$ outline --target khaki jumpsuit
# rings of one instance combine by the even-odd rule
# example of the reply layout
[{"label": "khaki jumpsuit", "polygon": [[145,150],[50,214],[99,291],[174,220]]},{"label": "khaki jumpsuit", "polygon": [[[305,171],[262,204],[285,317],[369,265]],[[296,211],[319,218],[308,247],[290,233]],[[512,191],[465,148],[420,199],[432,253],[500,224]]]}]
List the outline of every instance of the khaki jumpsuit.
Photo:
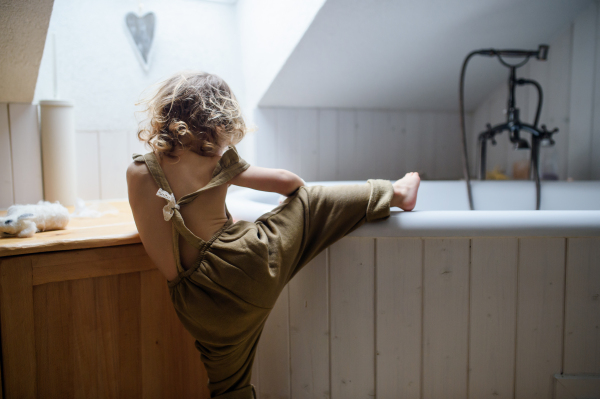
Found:
[{"label": "khaki jumpsuit", "polygon": [[[365,184],[330,186],[302,186],[277,207],[261,216],[255,222],[241,221],[234,223],[226,207],[227,222],[207,243],[195,235],[186,227],[172,196],[163,210],[166,219],[172,220],[172,238],[178,277],[168,282],[169,292],[177,314],[184,326],[196,340],[195,345],[208,374],[211,397],[222,399],[256,399],[254,387],[250,383],[252,366],[260,336],[268,316],[283,288],[298,271],[323,250],[366,222],[389,217],[393,188],[389,180],[369,180]],[[239,156],[234,146],[230,147],[218,162],[210,182],[202,188],[179,199],[176,204],[181,206],[192,201],[204,191],[227,182],[250,166]],[[172,195],[172,191],[153,152],[144,155],[134,154],[134,161],[145,162],[158,187]],[[180,235],[200,252],[194,266],[187,270],[183,269],[180,262],[178,241]]]}]

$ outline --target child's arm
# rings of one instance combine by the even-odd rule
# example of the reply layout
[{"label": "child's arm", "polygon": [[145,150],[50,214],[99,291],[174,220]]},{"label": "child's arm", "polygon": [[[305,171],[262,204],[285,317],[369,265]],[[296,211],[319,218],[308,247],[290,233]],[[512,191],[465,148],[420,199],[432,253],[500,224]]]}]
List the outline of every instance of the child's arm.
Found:
[{"label": "child's arm", "polygon": [[282,169],[276,169],[260,167],[251,165],[250,167],[230,180],[230,184],[236,185],[262,191],[275,192],[283,195],[288,196],[295,192],[299,187],[305,185],[305,182],[297,175],[289,171]]}]

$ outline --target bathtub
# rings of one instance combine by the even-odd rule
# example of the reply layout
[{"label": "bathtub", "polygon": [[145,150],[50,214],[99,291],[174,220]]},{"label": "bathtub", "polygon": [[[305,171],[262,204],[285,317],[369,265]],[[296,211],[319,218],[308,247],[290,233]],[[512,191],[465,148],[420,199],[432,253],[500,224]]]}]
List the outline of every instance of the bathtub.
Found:
[{"label": "bathtub", "polygon": [[[350,235],[355,236],[389,237],[432,236],[468,236],[474,234],[481,236],[563,236],[567,234],[573,236],[600,236],[600,181],[580,182],[541,182],[541,211],[535,211],[535,184],[528,181],[473,181],[472,187],[475,212],[469,211],[468,197],[464,181],[422,181],[416,206],[412,212],[403,212],[398,208],[392,208],[390,219],[381,222],[366,224]],[[239,188],[228,195],[227,206],[235,219],[251,221],[278,205],[278,194]],[[349,181],[335,182],[310,182],[306,185],[364,184],[364,181]]]},{"label": "bathtub", "polygon": [[[415,210],[405,213],[393,207],[390,218],[364,225],[317,256],[289,282],[272,311],[260,341],[253,376],[260,397],[379,398],[417,397],[449,398],[505,397],[554,398],[565,392],[600,393],[600,182],[542,182],[541,211],[535,211],[535,185],[527,181],[472,181],[475,211],[469,211],[464,181],[422,181]],[[238,188],[228,194],[227,205],[234,218],[251,221],[276,206],[279,195]],[[365,181],[315,182],[307,185],[361,184]]]}]

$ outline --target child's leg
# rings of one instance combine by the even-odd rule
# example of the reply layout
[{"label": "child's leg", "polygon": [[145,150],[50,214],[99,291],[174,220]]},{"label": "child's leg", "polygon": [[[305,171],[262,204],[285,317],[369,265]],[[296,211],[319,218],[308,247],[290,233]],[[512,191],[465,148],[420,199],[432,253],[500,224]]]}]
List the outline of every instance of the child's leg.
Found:
[{"label": "child's leg", "polygon": [[255,222],[268,237],[269,245],[269,266],[278,276],[273,280],[277,280],[275,298],[288,281],[305,265],[324,249],[356,229],[366,222],[385,218],[390,215],[390,204],[394,196],[394,189],[390,181],[384,180],[369,180],[366,184],[300,187],[298,191],[275,210],[262,216]]},{"label": "child's leg", "polygon": [[[250,375],[257,344],[268,313],[285,285],[299,270],[323,250],[368,221],[375,221],[389,216],[391,203],[398,205],[407,203],[408,191],[386,180],[370,180],[364,184],[332,186],[320,186],[302,187],[282,204],[256,221],[256,230],[243,236],[252,241],[242,244],[248,250],[257,250],[255,239],[265,246],[264,257],[258,255],[248,259],[244,266],[244,272],[251,276],[244,288],[243,292],[228,285],[235,297],[241,299],[239,305],[242,309],[248,303],[261,304],[262,308],[248,307],[248,313],[240,314],[239,326],[252,333],[237,347],[228,349],[229,356],[239,361],[225,361],[226,367],[219,361],[220,355],[211,360],[206,357],[215,350],[197,344],[198,348],[204,355],[203,359],[209,376],[213,377],[209,386],[211,393],[222,394],[218,399],[251,399]],[[253,290],[245,290],[254,282],[259,283]],[[224,314],[214,315],[217,321],[223,319]],[[233,258],[227,260],[232,264],[238,264]],[[255,312],[259,317],[251,317]],[[231,253],[223,252],[220,256]]]}]

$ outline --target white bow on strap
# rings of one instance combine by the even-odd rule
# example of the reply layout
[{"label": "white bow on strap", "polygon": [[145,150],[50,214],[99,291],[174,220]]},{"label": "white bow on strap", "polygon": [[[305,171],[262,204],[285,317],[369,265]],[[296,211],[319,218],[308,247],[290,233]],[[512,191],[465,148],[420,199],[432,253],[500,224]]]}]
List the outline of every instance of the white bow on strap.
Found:
[{"label": "white bow on strap", "polygon": [[160,188],[159,189],[156,195],[163,198],[169,202],[163,208],[163,215],[165,221],[169,221],[172,217],[174,213],[174,209],[180,209],[180,205],[177,204],[175,199],[174,194],[166,192],[166,191]]}]

